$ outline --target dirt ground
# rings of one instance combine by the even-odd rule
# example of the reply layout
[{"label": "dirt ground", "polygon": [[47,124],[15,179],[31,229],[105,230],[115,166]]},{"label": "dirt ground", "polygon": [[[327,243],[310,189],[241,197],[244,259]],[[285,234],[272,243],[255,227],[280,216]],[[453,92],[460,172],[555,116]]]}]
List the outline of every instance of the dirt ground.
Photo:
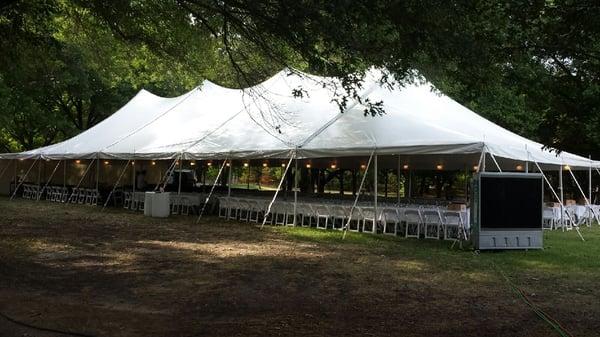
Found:
[{"label": "dirt ground", "polygon": [[[193,216],[158,220],[121,210],[112,210],[102,213],[96,208],[0,199],[0,313],[35,326],[99,336],[559,336],[512,292],[490,264],[496,256],[449,249],[449,243],[354,234],[342,241],[340,232],[267,227],[263,229],[247,224],[208,218],[195,225]],[[576,336],[595,336],[600,334],[600,293],[596,286],[597,279],[582,281],[586,274],[564,275],[543,265],[527,268],[515,263],[506,265],[508,272],[539,306],[556,318]],[[0,317],[0,336],[69,336],[25,327]]]}]

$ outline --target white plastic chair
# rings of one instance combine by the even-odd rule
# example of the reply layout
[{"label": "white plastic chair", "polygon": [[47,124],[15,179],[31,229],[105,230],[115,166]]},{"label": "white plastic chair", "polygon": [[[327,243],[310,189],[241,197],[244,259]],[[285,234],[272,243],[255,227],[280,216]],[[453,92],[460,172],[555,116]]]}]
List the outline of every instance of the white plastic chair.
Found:
[{"label": "white plastic chair", "polygon": [[460,212],[446,211],[442,214],[444,222],[444,240],[455,240],[460,238],[461,232],[461,228],[465,231],[464,224]]},{"label": "white plastic chair", "polygon": [[419,210],[414,210],[409,209],[404,211],[404,217],[406,222],[405,229],[405,237],[409,238],[410,237],[419,238],[420,234],[420,230],[422,225],[422,220]]},{"label": "white plastic chair", "polygon": [[382,212],[383,226],[383,234],[392,235],[396,235],[398,231],[399,223],[400,225],[401,218],[396,208],[384,208]]},{"label": "white plastic chair", "polygon": [[[331,213],[328,206],[324,204],[318,204],[313,206],[314,211],[315,209],[316,215],[316,227],[320,229],[327,229],[329,221],[330,216],[331,218]],[[325,221],[320,221],[323,220]]]},{"label": "white plastic chair", "polygon": [[443,223],[441,217],[439,210],[424,210],[421,212],[424,225],[424,234],[426,239],[440,239],[440,234]]}]

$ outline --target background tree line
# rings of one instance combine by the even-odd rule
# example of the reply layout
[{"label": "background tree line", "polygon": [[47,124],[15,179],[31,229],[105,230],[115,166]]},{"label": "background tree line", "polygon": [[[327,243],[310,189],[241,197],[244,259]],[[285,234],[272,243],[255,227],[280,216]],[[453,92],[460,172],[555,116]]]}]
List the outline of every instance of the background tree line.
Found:
[{"label": "background tree line", "polygon": [[[247,1],[239,0],[37,0],[8,0],[0,5],[0,151],[16,151],[49,144],[69,137],[92,126],[118,109],[140,89],[145,88],[159,95],[179,95],[207,79],[229,87],[243,87],[260,81],[286,66],[319,74],[343,76],[344,96],[340,101],[341,108],[360,86],[363,72],[371,66],[384,67],[397,79],[396,86],[415,79],[414,70],[435,84],[437,88],[491,120],[522,135],[560,149],[600,157],[600,85],[600,8],[596,1],[538,0],[495,1],[411,0],[402,1],[340,0]],[[374,109],[365,112],[375,115],[382,113],[374,102],[365,102]]]}]

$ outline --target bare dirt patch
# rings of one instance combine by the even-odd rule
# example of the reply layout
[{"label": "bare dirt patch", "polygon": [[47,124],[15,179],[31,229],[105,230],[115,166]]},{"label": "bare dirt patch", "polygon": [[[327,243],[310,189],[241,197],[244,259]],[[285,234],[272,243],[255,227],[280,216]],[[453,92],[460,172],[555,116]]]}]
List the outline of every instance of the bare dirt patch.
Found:
[{"label": "bare dirt patch", "polygon": [[[16,319],[36,325],[100,336],[354,336],[550,336],[556,334],[512,293],[489,263],[495,261],[546,310],[577,336],[594,336],[600,329],[600,293],[593,284],[598,275],[584,271],[569,282],[571,273],[555,272],[542,255],[489,254],[477,257],[470,252],[450,250],[448,242],[428,242],[355,234],[344,241],[339,240],[339,233],[305,229],[257,228],[251,225],[208,218],[196,225],[193,217],[180,217],[163,220],[149,219],[137,214],[116,210],[101,213],[96,208],[19,201],[10,203],[2,198],[0,207],[0,311]],[[0,318],[0,336],[61,336],[21,327]]]}]

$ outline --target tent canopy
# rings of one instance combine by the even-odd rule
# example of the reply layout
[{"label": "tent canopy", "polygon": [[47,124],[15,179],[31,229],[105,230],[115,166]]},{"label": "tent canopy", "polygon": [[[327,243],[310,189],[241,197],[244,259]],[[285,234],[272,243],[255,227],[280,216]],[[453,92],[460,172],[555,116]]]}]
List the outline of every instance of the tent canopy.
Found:
[{"label": "tent canopy", "polygon": [[[520,136],[489,121],[444,95],[435,92],[431,84],[414,84],[391,88],[379,83],[380,72],[374,69],[368,73],[359,95],[363,101],[368,98],[372,102],[382,101],[385,114],[374,117],[364,117],[365,106],[356,100],[348,101],[345,112],[341,113],[339,107],[333,100],[336,94],[332,88],[341,88],[338,80],[284,70],[260,84],[243,90],[224,88],[208,81],[182,96],[171,98],[159,97],[143,89],[118,111],[95,126],[72,138],[56,144],[26,152],[0,155],[2,159],[20,158],[69,159],[103,158],[110,159],[167,159],[180,157],[184,159],[242,159],[289,158],[294,152],[298,158],[351,157],[367,156],[372,153],[401,156],[417,162],[427,157],[441,159],[456,167],[469,167],[476,163],[482,150],[493,155],[501,165],[513,168],[516,163],[537,162],[543,165],[568,165],[574,168],[600,167],[600,162],[565,152],[559,154],[543,149],[543,145]],[[302,88],[303,97],[295,97],[292,92]]]}]

